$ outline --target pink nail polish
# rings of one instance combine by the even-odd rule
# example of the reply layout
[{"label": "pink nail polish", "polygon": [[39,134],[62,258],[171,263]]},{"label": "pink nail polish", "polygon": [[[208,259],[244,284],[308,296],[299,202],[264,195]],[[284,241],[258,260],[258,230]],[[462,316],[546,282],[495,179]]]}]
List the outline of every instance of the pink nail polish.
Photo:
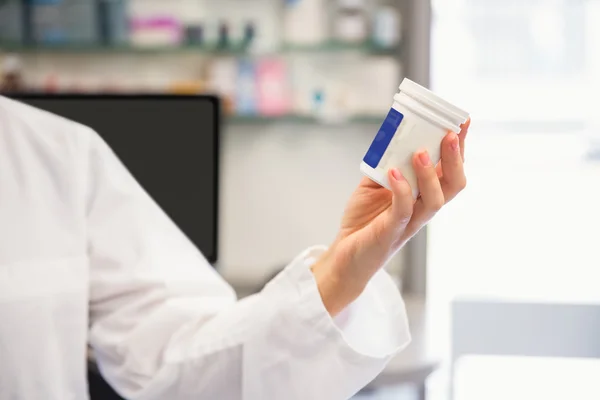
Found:
[{"label": "pink nail polish", "polygon": [[426,167],[431,165],[431,161],[429,156],[427,152],[426,151],[419,153],[419,159],[422,165],[422,166]]},{"label": "pink nail polish", "polygon": [[459,139],[457,135],[455,134],[454,134],[451,140],[451,147],[454,152],[458,152],[459,150]]},{"label": "pink nail polish", "polygon": [[399,170],[394,168],[391,172],[392,172],[392,175],[395,180],[400,181],[404,178]]}]

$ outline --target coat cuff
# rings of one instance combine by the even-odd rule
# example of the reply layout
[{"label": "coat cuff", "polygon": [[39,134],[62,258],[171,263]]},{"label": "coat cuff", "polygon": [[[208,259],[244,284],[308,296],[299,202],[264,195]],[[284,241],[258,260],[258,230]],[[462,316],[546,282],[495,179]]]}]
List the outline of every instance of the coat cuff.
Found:
[{"label": "coat cuff", "polygon": [[320,255],[326,251],[326,247],[319,246],[310,248],[297,257],[278,277],[265,288],[265,292],[284,291],[289,295],[291,291],[296,292],[301,304],[299,311],[301,319],[315,331],[319,331],[325,336],[336,340],[343,356],[350,361],[358,362],[373,359],[387,360],[407,346],[411,339],[405,305],[397,287],[386,271],[380,270],[371,280],[361,295],[335,318],[332,318],[325,308],[314,277],[310,269]]}]

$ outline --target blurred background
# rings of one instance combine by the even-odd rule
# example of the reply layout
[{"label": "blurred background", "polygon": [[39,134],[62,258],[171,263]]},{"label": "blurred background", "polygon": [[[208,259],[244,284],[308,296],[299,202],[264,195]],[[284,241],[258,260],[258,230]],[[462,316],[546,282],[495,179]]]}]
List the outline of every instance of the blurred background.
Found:
[{"label": "blurred background", "polygon": [[0,71],[2,92],[219,94],[225,107],[221,141],[219,270],[243,295],[255,291],[305,246],[332,241],[345,202],[360,178],[358,164],[384,117],[403,77],[411,78],[472,113],[473,122],[466,151],[469,187],[393,260],[389,268],[407,298],[414,343],[356,398],[374,399],[600,399],[600,233],[600,127],[597,121],[597,95],[600,91],[600,0],[225,0],[0,0]]}]

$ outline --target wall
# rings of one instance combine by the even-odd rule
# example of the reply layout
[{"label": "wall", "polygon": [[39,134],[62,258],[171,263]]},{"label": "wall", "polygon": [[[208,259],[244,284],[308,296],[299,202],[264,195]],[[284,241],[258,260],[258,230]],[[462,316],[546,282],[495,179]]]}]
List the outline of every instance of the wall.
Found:
[{"label": "wall", "polygon": [[[233,280],[255,280],[263,277],[275,268],[287,262],[305,247],[316,244],[329,244],[335,236],[346,201],[361,178],[359,163],[379,126],[368,124],[357,124],[337,126],[275,124],[260,126],[235,126],[226,130],[223,139],[221,207],[220,263],[222,272]],[[400,254],[393,263],[394,271],[401,267]]]}]

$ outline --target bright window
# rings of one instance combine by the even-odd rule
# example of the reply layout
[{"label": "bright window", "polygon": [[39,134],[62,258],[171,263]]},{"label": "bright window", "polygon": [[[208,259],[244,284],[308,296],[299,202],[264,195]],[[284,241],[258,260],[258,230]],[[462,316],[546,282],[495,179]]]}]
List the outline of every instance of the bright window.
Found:
[{"label": "bright window", "polygon": [[[579,0],[435,0],[434,5],[432,60],[432,88],[472,113],[474,123],[468,143],[467,166],[469,185],[468,190],[437,217],[429,231],[428,266],[428,293],[433,325],[431,343],[437,351],[446,355],[449,348],[449,304],[453,298],[474,296],[498,299],[529,299],[548,301],[600,301],[600,160],[591,157],[600,147],[597,98],[600,89],[600,2]],[[521,399],[524,392],[517,390],[504,398]],[[565,369],[572,370],[574,364],[564,362]],[[465,382],[474,382],[479,378],[473,376]]]}]

